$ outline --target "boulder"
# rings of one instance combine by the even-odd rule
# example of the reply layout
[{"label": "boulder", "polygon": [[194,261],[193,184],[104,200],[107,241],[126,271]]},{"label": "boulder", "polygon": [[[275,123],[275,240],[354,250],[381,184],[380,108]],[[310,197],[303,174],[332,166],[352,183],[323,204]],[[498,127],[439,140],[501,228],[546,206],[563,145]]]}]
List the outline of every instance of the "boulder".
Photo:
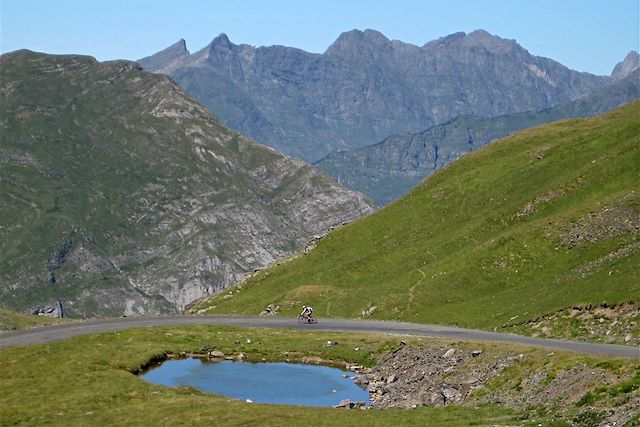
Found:
[{"label": "boulder", "polygon": [[429,404],[432,406],[443,406],[445,403],[445,399],[442,393],[434,392],[433,392],[430,397]]},{"label": "boulder", "polygon": [[366,406],[365,402],[361,401],[352,401],[349,399],[343,399],[345,400],[341,400],[338,404],[333,407],[336,408],[341,408],[348,409],[361,408]]},{"label": "boulder", "polygon": [[211,358],[224,358],[225,356],[225,354],[221,351],[217,350],[213,350],[208,353],[208,357]]},{"label": "boulder", "polygon": [[450,387],[446,387],[441,390],[441,393],[444,398],[444,404],[453,403],[457,401],[461,399],[461,395],[459,391],[455,389]]},{"label": "boulder", "polygon": [[442,357],[444,358],[448,358],[453,356],[455,354],[456,350],[454,348],[450,348],[452,349],[449,349],[444,353]]},{"label": "boulder", "polygon": [[352,403],[350,399],[343,399],[345,400],[341,400],[337,405],[334,405],[334,408],[351,408],[351,403]]},{"label": "boulder", "polygon": [[354,382],[358,385],[365,386],[369,384],[369,379],[367,379],[367,377],[363,375],[359,375],[354,378]]}]

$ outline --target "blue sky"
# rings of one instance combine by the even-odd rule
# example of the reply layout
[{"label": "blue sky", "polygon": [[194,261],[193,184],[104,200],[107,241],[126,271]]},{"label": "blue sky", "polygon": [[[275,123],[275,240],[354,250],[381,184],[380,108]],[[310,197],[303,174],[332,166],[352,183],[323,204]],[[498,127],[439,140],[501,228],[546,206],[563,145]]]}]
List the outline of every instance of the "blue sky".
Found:
[{"label": "blue sky", "polygon": [[342,31],[371,28],[380,31],[388,37],[419,45],[457,31],[469,32],[481,28],[504,38],[515,39],[533,54],[552,58],[574,69],[599,74],[609,74],[615,64],[632,49],[639,50],[639,0],[442,0],[438,1],[422,0],[282,0],[274,1],[244,0],[176,1],[154,0],[0,0],[0,51],[5,52],[23,48],[50,53],[77,53],[95,56],[98,60],[119,59],[137,59],[152,54],[184,37],[191,53],[201,48],[223,31],[235,43],[246,43],[258,46],[278,44],[300,48],[312,52],[323,52]]}]

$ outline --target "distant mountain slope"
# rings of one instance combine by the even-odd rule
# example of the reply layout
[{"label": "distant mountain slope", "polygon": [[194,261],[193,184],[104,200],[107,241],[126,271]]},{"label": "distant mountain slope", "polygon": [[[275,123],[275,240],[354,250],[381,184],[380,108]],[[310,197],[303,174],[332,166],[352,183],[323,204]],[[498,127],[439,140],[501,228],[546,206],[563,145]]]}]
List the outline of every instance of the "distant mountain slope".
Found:
[{"label": "distant mountain slope", "polygon": [[421,47],[389,39],[374,30],[354,30],[342,34],[322,55],[282,46],[258,47],[232,44],[224,33],[214,39],[210,45],[190,55],[180,42],[161,52],[138,61],[146,70],[168,74],[232,128],[280,151],[313,162],[334,151],[358,148],[399,132],[417,132],[464,114],[493,116],[545,108],[579,98],[610,82],[612,78],[573,71],[550,59],[533,56],[514,41],[501,38],[480,30],[468,34],[458,33],[430,42]]},{"label": "distant mountain slope", "polygon": [[347,187],[364,193],[380,205],[384,205],[402,196],[426,177],[466,153],[479,148],[494,140],[504,137],[518,130],[562,119],[599,114],[640,98],[640,70],[637,69],[626,77],[600,89],[585,97],[555,107],[532,112],[519,113],[491,118],[482,118],[475,116],[461,116],[447,123],[432,127],[420,133],[395,135],[389,137],[377,144],[355,150],[334,153],[317,163],[325,172]]},{"label": "distant mountain slope", "polygon": [[0,56],[0,306],[22,311],[52,307],[74,316],[112,315],[175,312],[197,298],[214,293],[237,281],[244,273],[302,248],[308,239],[330,227],[371,211],[370,204],[359,194],[343,189],[315,168],[254,143],[227,129],[202,105],[190,97],[166,76],[144,73],[136,63],[121,61],[100,63],[84,56],[54,56],[21,51]]},{"label": "distant mountain slope", "polygon": [[615,303],[640,299],[640,100],[601,116],[554,123],[523,131],[469,154],[432,175],[402,199],[325,237],[308,253],[282,265],[262,271],[233,292],[230,298],[217,297],[195,307],[205,313],[259,313],[268,304],[278,304],[282,314],[295,314],[302,303],[312,305],[319,317],[362,317],[372,313],[373,318],[449,324],[492,329],[516,321],[520,323],[560,309],[583,304]]}]

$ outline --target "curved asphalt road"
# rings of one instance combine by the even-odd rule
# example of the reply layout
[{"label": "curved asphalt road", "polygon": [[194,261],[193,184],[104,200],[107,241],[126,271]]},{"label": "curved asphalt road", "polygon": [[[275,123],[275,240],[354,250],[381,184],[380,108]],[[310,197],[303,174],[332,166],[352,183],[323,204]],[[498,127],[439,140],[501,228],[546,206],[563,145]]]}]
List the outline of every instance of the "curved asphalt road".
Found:
[{"label": "curved asphalt road", "polygon": [[131,328],[144,327],[198,324],[213,325],[223,325],[247,327],[284,328],[307,330],[378,333],[435,337],[471,341],[485,341],[532,346],[555,350],[561,350],[601,356],[630,358],[640,362],[640,347],[630,346],[601,344],[538,338],[445,326],[417,324],[404,322],[336,319],[321,319],[318,324],[298,324],[296,319],[280,317],[270,318],[261,317],[177,316],[175,317],[151,317],[107,319],[40,327],[19,331],[0,333],[0,347],[54,342],[80,335],[107,332]]}]

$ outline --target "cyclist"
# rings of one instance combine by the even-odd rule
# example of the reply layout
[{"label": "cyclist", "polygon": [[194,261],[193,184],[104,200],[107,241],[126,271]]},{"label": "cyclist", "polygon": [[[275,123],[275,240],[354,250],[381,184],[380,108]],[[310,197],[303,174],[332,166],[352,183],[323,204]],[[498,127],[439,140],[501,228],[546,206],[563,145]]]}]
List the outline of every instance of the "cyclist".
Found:
[{"label": "cyclist", "polygon": [[302,309],[302,311],[300,315],[301,316],[306,320],[309,321],[311,321],[313,312],[313,308],[309,306],[303,306]]}]

